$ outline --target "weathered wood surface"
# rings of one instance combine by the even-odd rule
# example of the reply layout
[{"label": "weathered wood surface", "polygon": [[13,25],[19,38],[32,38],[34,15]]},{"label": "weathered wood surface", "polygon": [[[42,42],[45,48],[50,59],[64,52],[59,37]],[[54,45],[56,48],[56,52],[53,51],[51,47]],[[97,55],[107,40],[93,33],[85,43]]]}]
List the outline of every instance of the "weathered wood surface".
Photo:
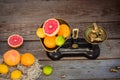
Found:
[{"label": "weathered wood surface", "polygon": [[[112,72],[114,73],[109,72],[110,67],[111,68],[115,68],[113,67],[118,66],[120,65],[120,60],[115,59],[117,60],[112,59],[114,60],[83,60],[67,61],[55,61],[57,62],[53,61],[40,61],[40,63],[44,65],[48,65],[48,64],[53,66],[54,70],[52,75],[51,76],[47,76],[41,75],[42,80],[85,80],[83,79],[87,80],[92,79],[97,80],[101,79],[99,80],[106,80],[108,77],[108,80],[111,78],[117,78],[114,80],[119,80],[120,78],[120,71],[116,73]],[[65,78],[62,78],[63,75],[65,75]]]},{"label": "weathered wood surface", "polygon": [[[39,59],[41,64],[44,65],[52,65],[54,69],[53,74],[50,76],[44,76],[42,73],[41,78],[43,80],[120,80],[120,71],[117,73],[113,73],[109,72],[109,69],[114,67],[116,66],[120,66],[120,14],[120,0],[69,0],[0,0],[0,51],[0,55],[3,55],[3,53],[12,48],[9,47],[7,43],[7,39],[10,35],[15,34],[19,34],[23,36],[24,40],[24,43],[20,48],[16,49],[22,53],[28,52],[32,53]],[[47,19],[52,17],[59,18],[61,18],[68,22],[71,27],[71,29],[75,28],[79,28],[80,32],[79,37],[83,38],[83,30],[94,22],[97,22],[99,26],[102,26],[107,31],[108,35],[108,40],[106,43],[106,41],[99,45],[101,50],[100,56],[99,56],[97,60],[88,60],[85,58],[76,57],[68,58],[64,58],[60,61],[52,61],[46,56],[45,52],[36,35],[36,29]],[[65,78],[61,77],[61,76],[65,75]]]},{"label": "weathered wood surface", "polygon": [[[103,43],[99,45],[101,50],[100,55],[98,58],[99,59],[109,59],[120,58],[120,40],[108,40]],[[21,47],[16,50],[18,50],[22,53],[29,52],[34,54],[38,59],[43,60],[50,60],[47,56],[40,42],[41,41],[25,41],[23,45],[22,47],[21,45]],[[7,42],[0,42],[0,46],[1,44],[0,49],[1,49],[0,54],[2,54],[8,50],[11,49],[8,45]],[[72,59],[70,60],[77,59],[85,59],[87,58],[77,57],[73,57],[69,58],[64,58],[61,60],[65,60],[68,59],[66,60]]]},{"label": "weathered wood surface", "polygon": [[107,22],[120,21],[120,1],[118,0],[93,0],[89,1],[85,0],[47,0],[33,0],[19,0],[21,1],[15,0],[0,0],[0,11],[1,9],[0,16],[0,23],[38,23],[42,22],[51,17],[63,18],[64,19],[70,22]]}]

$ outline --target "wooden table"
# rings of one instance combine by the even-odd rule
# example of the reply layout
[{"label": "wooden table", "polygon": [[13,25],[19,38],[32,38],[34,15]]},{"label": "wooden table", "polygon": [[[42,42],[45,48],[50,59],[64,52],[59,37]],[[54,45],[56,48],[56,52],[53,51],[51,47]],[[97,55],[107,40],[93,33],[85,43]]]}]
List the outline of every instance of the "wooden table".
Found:
[{"label": "wooden table", "polygon": [[[82,79],[89,80],[120,80],[120,71],[116,73],[112,72],[109,71],[110,68],[114,68],[116,66],[120,66],[120,0],[0,0],[0,54],[3,55],[7,50],[11,49],[13,49],[9,47],[7,43],[7,39],[10,35],[15,34],[19,34],[23,36],[24,38],[24,42],[23,46],[17,49],[18,50],[22,53],[27,52],[33,53],[39,60],[41,65],[52,65],[54,69],[53,73],[49,76],[45,76],[41,73],[41,80],[84,80]],[[62,58],[64,59],[57,61],[53,61],[49,59],[46,55],[44,50],[39,40],[36,35],[36,29],[47,19],[52,17],[65,19],[63,20],[67,21],[70,24],[71,28],[78,28],[80,29],[80,33],[79,37],[83,38],[83,30],[94,22],[97,22],[98,25],[104,27],[108,34],[108,40],[99,45],[101,50],[100,56],[95,60],[89,60],[83,57]]]}]

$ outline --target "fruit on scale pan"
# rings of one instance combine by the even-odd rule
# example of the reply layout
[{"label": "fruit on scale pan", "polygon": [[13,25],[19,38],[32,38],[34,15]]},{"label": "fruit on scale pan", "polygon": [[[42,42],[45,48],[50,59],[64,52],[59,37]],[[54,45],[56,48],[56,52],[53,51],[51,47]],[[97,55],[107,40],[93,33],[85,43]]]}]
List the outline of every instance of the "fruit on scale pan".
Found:
[{"label": "fruit on scale pan", "polygon": [[65,42],[65,38],[62,36],[57,36],[55,40],[56,45],[61,47]]},{"label": "fruit on scale pan", "polygon": [[60,27],[58,34],[59,35],[65,37],[63,38],[68,38],[66,37],[70,36],[70,27],[69,29],[68,25],[64,24],[61,24]]},{"label": "fruit on scale pan", "polygon": [[60,27],[59,26],[59,21],[57,19],[51,18],[47,20],[46,20],[43,25],[43,33],[44,31],[45,35],[50,36],[55,36],[58,32]]},{"label": "fruit on scale pan", "polygon": [[60,24],[59,20],[58,20],[54,18],[51,18],[47,20],[43,23],[42,27],[38,28],[36,32],[36,34],[39,38],[43,38],[42,41],[43,39],[43,43],[46,48],[53,49],[58,46],[60,47],[65,43],[65,39],[70,36],[70,29],[68,25],[64,23]]},{"label": "fruit on scale pan", "polygon": [[11,35],[8,39],[8,45],[13,48],[15,48],[20,47],[23,43],[23,37],[17,34],[15,34]]},{"label": "fruit on scale pan", "polygon": [[44,39],[44,45],[48,48],[55,48],[56,47],[56,43],[55,42],[56,36],[46,36]]},{"label": "fruit on scale pan", "polygon": [[38,28],[36,32],[36,35],[40,38],[44,38],[46,36],[44,32],[43,33],[43,28]]}]

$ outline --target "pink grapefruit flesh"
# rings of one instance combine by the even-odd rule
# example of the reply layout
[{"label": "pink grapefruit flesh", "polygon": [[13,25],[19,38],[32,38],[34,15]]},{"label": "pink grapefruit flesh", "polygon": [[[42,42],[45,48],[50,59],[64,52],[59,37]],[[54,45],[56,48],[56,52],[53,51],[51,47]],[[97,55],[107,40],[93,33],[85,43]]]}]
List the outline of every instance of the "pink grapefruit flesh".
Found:
[{"label": "pink grapefruit flesh", "polygon": [[13,34],[15,35],[11,35],[8,39],[8,45],[11,47],[15,48],[20,47],[23,43],[23,37],[17,34]]},{"label": "pink grapefruit flesh", "polygon": [[59,30],[59,21],[53,18],[46,20],[43,25],[43,29],[44,33],[48,36],[53,36],[57,34]]}]

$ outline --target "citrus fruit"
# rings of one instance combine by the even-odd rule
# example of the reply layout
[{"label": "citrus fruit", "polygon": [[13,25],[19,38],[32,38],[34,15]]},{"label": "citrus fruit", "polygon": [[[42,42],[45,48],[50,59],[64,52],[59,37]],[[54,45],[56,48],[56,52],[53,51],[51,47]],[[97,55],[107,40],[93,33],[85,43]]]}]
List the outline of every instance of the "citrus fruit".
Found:
[{"label": "citrus fruit", "polygon": [[30,66],[34,63],[35,59],[34,55],[30,53],[24,53],[23,55],[22,53],[21,60],[21,64],[22,64],[26,66]]},{"label": "citrus fruit", "polygon": [[11,49],[13,50],[7,50],[9,51],[5,52],[3,56],[4,60],[5,63],[10,66],[14,66],[18,64],[20,61],[20,54],[17,50]]},{"label": "citrus fruit", "polygon": [[7,74],[9,70],[10,69],[6,66],[8,65],[2,64],[0,64],[0,73],[3,74]]},{"label": "citrus fruit", "polygon": [[60,35],[66,38],[67,37],[70,35],[70,28],[65,24],[61,24],[60,27],[58,34],[59,35]]},{"label": "citrus fruit", "polygon": [[11,35],[8,39],[8,45],[13,48],[15,48],[20,47],[23,43],[23,37],[17,34],[15,34]]},{"label": "citrus fruit", "polygon": [[44,45],[48,48],[55,48],[56,47],[56,43],[55,42],[56,36],[46,36],[44,39]]},{"label": "citrus fruit", "polygon": [[38,28],[36,32],[36,35],[40,38],[44,38],[45,36],[44,31],[43,33],[43,28]]},{"label": "citrus fruit", "polygon": [[11,72],[11,79],[20,79],[22,75],[22,72],[19,70],[15,70]]},{"label": "citrus fruit", "polygon": [[49,18],[51,19],[46,20],[43,25],[43,32],[48,36],[53,36],[57,34],[59,30],[59,21],[53,18]]},{"label": "citrus fruit", "polygon": [[62,36],[57,36],[55,40],[57,46],[62,46],[65,42],[65,38]]},{"label": "citrus fruit", "polygon": [[52,66],[48,65],[47,65],[43,67],[43,73],[48,76],[49,75],[53,72],[53,70]]}]

